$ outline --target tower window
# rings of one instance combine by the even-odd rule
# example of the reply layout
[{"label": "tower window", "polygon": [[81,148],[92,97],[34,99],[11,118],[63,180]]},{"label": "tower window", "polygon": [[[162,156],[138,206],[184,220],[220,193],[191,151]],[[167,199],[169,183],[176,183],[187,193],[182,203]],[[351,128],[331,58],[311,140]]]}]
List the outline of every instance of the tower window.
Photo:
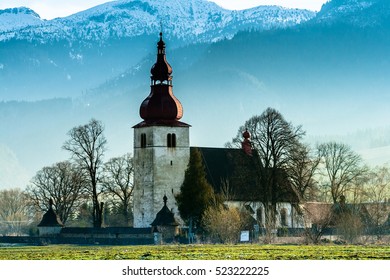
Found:
[{"label": "tower window", "polygon": [[167,136],[167,147],[173,148],[176,147],[176,136],[173,132],[172,135],[170,132]]},{"label": "tower window", "polygon": [[147,134],[143,133],[141,135],[141,148],[146,148],[146,135]]}]

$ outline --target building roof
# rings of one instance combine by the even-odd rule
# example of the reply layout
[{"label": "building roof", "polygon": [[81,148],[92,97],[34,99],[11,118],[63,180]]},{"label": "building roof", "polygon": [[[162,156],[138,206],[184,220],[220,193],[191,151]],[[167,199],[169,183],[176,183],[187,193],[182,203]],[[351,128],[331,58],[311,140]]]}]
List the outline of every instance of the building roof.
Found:
[{"label": "building roof", "polygon": [[[253,155],[249,155],[243,149],[220,148],[190,147],[193,149],[198,148],[201,154],[206,173],[206,178],[214,189],[216,193],[226,193],[228,200],[245,201],[265,201],[264,188],[259,182],[259,168],[254,150]],[[285,172],[280,171],[279,181],[278,183],[279,189],[275,192],[279,202],[298,202],[298,199],[286,177]]]},{"label": "building roof", "polygon": [[49,207],[48,211],[44,214],[41,221],[38,225],[38,227],[63,227],[63,225],[56,213],[54,211],[52,205],[53,207],[53,201],[51,198],[49,201]]},{"label": "building roof", "polygon": [[186,123],[175,120],[149,120],[147,121],[143,121],[132,127],[134,128],[149,127],[153,126],[178,127],[188,127],[192,126]]},{"label": "building roof", "polygon": [[332,209],[333,204],[324,202],[306,202],[302,205],[302,209],[304,213],[304,214],[308,219],[310,222],[315,223],[319,223],[325,220],[330,217]]},{"label": "building roof", "polygon": [[178,226],[179,224],[174,217],[174,215],[169,209],[167,206],[167,197],[164,195],[163,199],[164,203],[164,205],[160,211],[156,214],[156,218],[155,219],[151,224],[153,226]]},{"label": "building roof", "polygon": [[[360,219],[363,225],[369,226],[373,226],[373,221],[372,217],[367,209],[367,204],[363,203],[350,204],[343,202],[332,203],[320,202],[307,202],[303,204],[303,210],[308,219],[312,223],[320,223],[328,220],[329,226],[335,226],[344,215],[352,215]],[[381,222],[385,223],[384,218]]]}]

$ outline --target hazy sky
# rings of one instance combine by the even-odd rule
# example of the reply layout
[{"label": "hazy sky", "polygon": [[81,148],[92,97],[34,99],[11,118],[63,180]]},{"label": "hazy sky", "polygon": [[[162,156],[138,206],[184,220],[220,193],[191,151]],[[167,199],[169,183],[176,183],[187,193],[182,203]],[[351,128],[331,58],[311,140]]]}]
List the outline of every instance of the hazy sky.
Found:
[{"label": "hazy sky", "polygon": [[[24,6],[31,8],[36,12],[44,19],[51,19],[57,17],[64,17],[72,14],[92,7],[103,3],[110,2],[110,0],[43,0],[0,0],[0,9]],[[329,0],[212,0],[221,6],[228,9],[244,9],[254,7],[260,5],[277,5],[294,8],[303,8],[317,11],[321,8],[322,4]]]}]

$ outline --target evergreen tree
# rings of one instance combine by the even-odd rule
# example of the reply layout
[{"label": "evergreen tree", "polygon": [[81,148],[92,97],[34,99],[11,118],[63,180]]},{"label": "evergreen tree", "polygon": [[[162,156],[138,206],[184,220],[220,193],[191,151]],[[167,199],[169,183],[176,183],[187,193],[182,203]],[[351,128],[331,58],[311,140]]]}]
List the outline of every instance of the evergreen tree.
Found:
[{"label": "evergreen tree", "polygon": [[212,187],[208,182],[206,178],[206,172],[205,172],[200,151],[194,148],[195,149],[191,149],[190,160],[185,175],[184,181],[181,187],[180,192],[176,197],[180,214],[183,220],[187,222],[191,228],[192,226],[199,227],[201,224],[202,215],[207,208],[213,201],[215,196]]}]

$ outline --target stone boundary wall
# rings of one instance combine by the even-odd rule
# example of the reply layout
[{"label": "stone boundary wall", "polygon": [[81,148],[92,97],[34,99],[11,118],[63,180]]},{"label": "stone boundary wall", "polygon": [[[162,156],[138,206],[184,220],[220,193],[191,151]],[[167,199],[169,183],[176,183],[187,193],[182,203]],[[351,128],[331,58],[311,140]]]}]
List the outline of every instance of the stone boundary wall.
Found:
[{"label": "stone boundary wall", "polygon": [[154,244],[154,240],[152,235],[135,238],[111,238],[89,237],[41,237],[19,236],[6,236],[0,237],[0,243],[16,244],[37,245],[63,244],[93,245],[150,245]]}]

